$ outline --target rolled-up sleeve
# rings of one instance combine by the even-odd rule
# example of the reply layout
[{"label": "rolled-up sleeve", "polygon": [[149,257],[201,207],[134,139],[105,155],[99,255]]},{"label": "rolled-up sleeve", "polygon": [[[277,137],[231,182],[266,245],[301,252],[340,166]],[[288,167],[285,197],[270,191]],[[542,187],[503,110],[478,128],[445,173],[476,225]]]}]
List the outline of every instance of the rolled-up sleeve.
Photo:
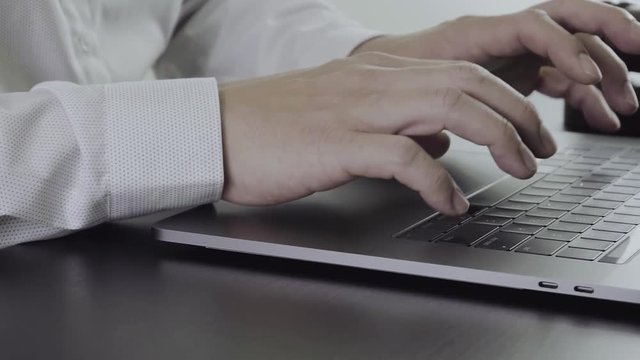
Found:
[{"label": "rolled-up sleeve", "polygon": [[208,203],[220,199],[224,178],[217,84],[214,79],[185,79],[82,86],[64,82],[43,83],[24,93],[9,93],[0,95],[0,212],[0,248],[21,242],[55,237],[109,220],[129,217],[166,209]]}]

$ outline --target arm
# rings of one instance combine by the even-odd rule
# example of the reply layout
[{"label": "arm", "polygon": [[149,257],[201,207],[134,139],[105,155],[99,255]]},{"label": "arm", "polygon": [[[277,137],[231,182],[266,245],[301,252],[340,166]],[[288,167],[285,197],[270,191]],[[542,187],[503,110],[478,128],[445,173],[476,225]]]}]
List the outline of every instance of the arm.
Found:
[{"label": "arm", "polygon": [[221,83],[319,65],[331,60],[348,56],[355,47],[378,34],[364,28],[338,11],[334,6],[322,0],[230,0],[208,1],[192,0],[186,2],[181,23],[172,42],[157,67],[160,76],[170,78],[202,76],[215,76]]},{"label": "arm", "polygon": [[223,179],[216,80],[194,79],[84,86],[58,82],[40,84],[27,93],[0,94],[0,220],[0,248],[21,242],[55,237],[109,220],[134,216],[163,209],[207,203],[220,198]]}]

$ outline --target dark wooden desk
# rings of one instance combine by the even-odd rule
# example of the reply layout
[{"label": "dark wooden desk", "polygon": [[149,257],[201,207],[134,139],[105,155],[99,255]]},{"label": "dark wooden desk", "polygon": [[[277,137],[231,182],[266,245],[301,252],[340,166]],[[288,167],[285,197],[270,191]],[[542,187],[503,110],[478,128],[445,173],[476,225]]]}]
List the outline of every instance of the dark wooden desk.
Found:
[{"label": "dark wooden desk", "polygon": [[628,305],[543,295],[526,292],[460,284],[397,275],[233,254],[162,243],[151,240],[145,227],[154,217],[113,225],[107,225],[63,239],[18,246],[0,251],[0,359],[12,360],[29,359],[322,359],[615,359],[637,359],[640,354],[640,307]]}]

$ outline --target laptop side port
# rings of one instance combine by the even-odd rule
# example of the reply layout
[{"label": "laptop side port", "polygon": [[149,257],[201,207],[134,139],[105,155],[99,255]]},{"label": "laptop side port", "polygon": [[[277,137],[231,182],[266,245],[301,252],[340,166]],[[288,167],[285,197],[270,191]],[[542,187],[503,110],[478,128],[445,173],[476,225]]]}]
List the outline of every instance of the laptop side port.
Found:
[{"label": "laptop side port", "polygon": [[539,287],[547,289],[558,289],[558,287],[559,287],[557,283],[546,281],[540,281],[538,285],[539,285]]},{"label": "laptop side port", "polygon": [[593,294],[594,293],[594,289],[590,287],[582,286],[575,286],[574,289],[574,291],[581,293],[589,294]]}]

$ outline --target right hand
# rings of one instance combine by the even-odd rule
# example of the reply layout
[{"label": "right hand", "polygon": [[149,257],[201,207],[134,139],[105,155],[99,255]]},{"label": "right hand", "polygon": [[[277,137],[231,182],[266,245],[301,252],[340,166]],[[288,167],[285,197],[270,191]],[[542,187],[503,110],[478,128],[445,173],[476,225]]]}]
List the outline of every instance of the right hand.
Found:
[{"label": "right hand", "polygon": [[359,177],[395,179],[419,193],[432,208],[448,215],[466,213],[469,204],[446,170],[429,153],[429,147],[419,146],[434,141],[449,144],[442,131],[447,130],[474,143],[487,146],[499,168],[518,178],[530,178],[536,171],[535,157],[550,157],[556,150],[556,145],[540,120],[534,107],[524,96],[480,66],[458,61],[417,60],[376,53],[364,53],[353,57],[334,61],[317,68],[225,85],[220,87],[226,179],[223,200],[246,205],[271,205],[289,201],[336,187]]}]

